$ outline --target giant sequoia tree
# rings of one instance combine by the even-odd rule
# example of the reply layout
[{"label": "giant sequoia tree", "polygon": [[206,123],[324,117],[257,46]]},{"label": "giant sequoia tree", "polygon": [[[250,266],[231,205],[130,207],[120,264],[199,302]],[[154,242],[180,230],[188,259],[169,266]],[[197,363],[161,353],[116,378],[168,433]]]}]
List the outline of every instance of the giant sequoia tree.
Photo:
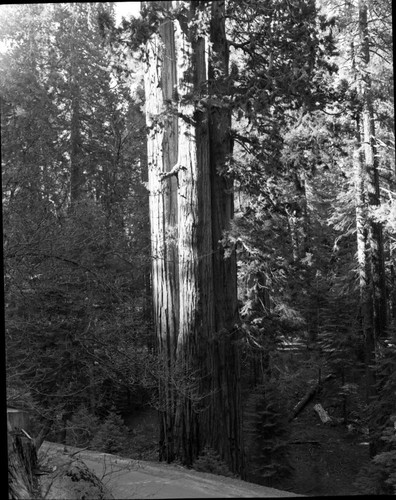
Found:
[{"label": "giant sequoia tree", "polygon": [[[169,2],[155,2],[143,10],[144,16],[156,33],[147,41],[146,109],[149,132],[149,155],[154,305],[159,349],[164,365],[161,386],[161,455],[169,460],[177,456],[189,464],[204,446],[214,447],[236,472],[243,469],[239,381],[240,375],[235,242],[241,239],[233,236],[234,222],[233,179],[237,178],[251,192],[256,192],[266,202],[274,193],[264,193],[262,181],[277,172],[283,174],[281,129],[289,121],[291,109],[302,108],[302,114],[324,107],[328,96],[325,76],[334,69],[325,56],[333,51],[331,36],[319,35],[327,26],[322,18],[318,24],[314,2],[289,3],[276,1],[264,6],[259,2],[251,1],[243,3],[218,1],[204,3],[184,2],[174,6]],[[232,155],[234,141],[248,153],[241,162]],[[292,205],[289,201],[285,206],[286,213]]]},{"label": "giant sequoia tree", "polygon": [[[155,323],[163,369],[160,385],[161,437],[161,457],[170,461],[177,457],[190,465],[206,445],[217,450],[235,472],[243,473],[243,452],[241,428],[236,287],[236,265],[234,251],[223,247],[221,241],[233,215],[232,182],[223,177],[224,165],[230,152],[230,111],[215,104],[218,88],[228,73],[228,52],[225,30],[224,2],[213,2],[209,9],[193,2],[183,2],[175,12],[170,2],[156,2],[154,6],[161,15],[158,32],[147,42],[146,103],[147,122],[149,129],[148,152],[153,271],[153,288]],[[209,50],[208,64],[205,54]]]}]

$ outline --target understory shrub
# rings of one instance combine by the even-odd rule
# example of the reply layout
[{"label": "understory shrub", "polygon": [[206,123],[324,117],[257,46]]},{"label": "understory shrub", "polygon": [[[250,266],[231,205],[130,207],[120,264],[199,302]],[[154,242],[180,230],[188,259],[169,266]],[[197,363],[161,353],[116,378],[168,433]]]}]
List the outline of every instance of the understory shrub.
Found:
[{"label": "understory shrub", "polygon": [[396,430],[395,426],[396,416],[391,417],[392,425],[385,428],[380,439],[384,442],[384,449],[379,453],[373,457],[369,464],[360,471],[355,482],[355,486],[362,494],[383,495],[381,494],[392,495],[396,495]]},{"label": "understory shrub", "polygon": [[96,433],[100,425],[99,418],[91,413],[86,406],[82,405],[73,415],[67,423],[67,431],[66,444],[70,446],[79,447],[88,447]]},{"label": "understory shrub", "polygon": [[276,486],[278,481],[288,476],[292,470],[287,453],[287,439],[288,429],[286,413],[282,405],[276,385],[269,380],[267,383],[256,388],[249,398],[245,414],[246,428],[246,453],[248,460],[249,480],[268,486]]},{"label": "understory shrub", "polygon": [[91,413],[85,406],[81,406],[68,422],[66,445],[72,446],[88,448],[107,453],[118,453],[126,448],[128,439],[128,429],[125,425],[121,416],[113,409],[108,414],[105,419],[101,422],[99,418]]},{"label": "understory shrub", "polygon": [[128,456],[133,459],[142,460],[154,461],[158,460],[158,450],[157,427],[156,423],[146,422],[135,427],[130,438]]},{"label": "understory shrub", "polygon": [[96,450],[107,453],[118,453],[126,448],[128,440],[128,429],[124,423],[122,418],[113,408],[99,427],[91,443],[91,447]]},{"label": "understory shrub", "polygon": [[194,469],[201,472],[208,472],[214,474],[221,475],[229,477],[234,477],[234,474],[230,470],[228,466],[224,460],[220,456],[216,451],[209,447],[205,447],[199,457],[195,461],[193,465]]}]

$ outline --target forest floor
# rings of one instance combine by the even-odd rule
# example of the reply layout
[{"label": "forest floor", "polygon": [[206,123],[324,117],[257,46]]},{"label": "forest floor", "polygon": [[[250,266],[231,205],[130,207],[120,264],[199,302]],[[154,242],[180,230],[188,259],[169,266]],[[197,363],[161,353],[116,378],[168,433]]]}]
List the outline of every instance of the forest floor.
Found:
[{"label": "forest floor", "polygon": [[[326,409],[330,402],[323,397],[311,402],[290,424],[288,455],[293,471],[291,476],[277,482],[273,489],[266,486],[259,480],[251,483],[227,477],[200,472],[174,464],[157,463],[157,412],[151,408],[145,408],[123,417],[130,431],[130,445],[122,457],[108,454],[68,447],[65,453],[63,445],[45,442],[39,453],[48,472],[41,477],[43,489],[48,490],[46,498],[69,499],[91,498],[95,499],[138,498],[254,497],[309,496],[349,496],[359,493],[353,484],[359,471],[369,460],[369,450],[363,434],[349,432],[343,424],[333,425],[323,424],[313,409],[314,403],[321,402]],[[99,478],[99,483],[94,479]]]},{"label": "forest floor", "polygon": [[364,435],[360,433],[349,432],[343,424],[335,425],[323,424],[313,409],[314,401],[291,423],[291,431],[290,440],[289,451],[290,462],[294,470],[292,476],[278,484],[277,487],[304,495],[324,496],[329,495],[352,495],[359,494],[353,484],[361,468],[369,462],[369,447]]},{"label": "forest floor", "polygon": [[[330,425],[322,423],[313,408],[314,404],[320,402],[328,409],[328,399],[324,397],[311,402],[290,424],[290,429],[288,453],[293,472],[291,476],[279,481],[275,487],[285,491],[307,496],[354,495],[359,493],[353,484],[360,469],[369,462],[369,450],[364,435],[348,431],[345,425]],[[135,448],[134,458],[139,458],[155,461],[157,455],[156,442],[157,415],[155,410],[148,408],[124,417],[126,425],[136,434],[135,445],[141,444]]]}]

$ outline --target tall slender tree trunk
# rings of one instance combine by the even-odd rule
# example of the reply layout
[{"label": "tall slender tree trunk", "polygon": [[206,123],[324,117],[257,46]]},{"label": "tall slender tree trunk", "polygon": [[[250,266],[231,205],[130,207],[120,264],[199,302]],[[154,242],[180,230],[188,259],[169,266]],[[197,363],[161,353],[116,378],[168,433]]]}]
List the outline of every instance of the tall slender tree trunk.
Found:
[{"label": "tall slender tree trunk", "polygon": [[310,191],[310,187],[307,180],[305,172],[302,172],[296,180],[296,182],[300,191],[300,196],[302,212],[302,219],[301,223],[302,235],[302,250],[301,255],[304,256],[310,249],[310,222],[308,204],[308,196]]},{"label": "tall slender tree trunk", "polygon": [[357,126],[357,135],[359,139],[356,146],[354,156],[355,180],[355,201],[357,244],[357,256],[359,280],[360,302],[360,320],[364,342],[365,356],[366,396],[366,403],[368,403],[375,393],[375,379],[372,367],[375,361],[375,341],[373,323],[373,314],[372,285],[370,268],[368,260],[367,241],[367,206],[365,181],[366,173],[362,148],[360,146],[360,127],[358,121]]},{"label": "tall slender tree trunk", "polygon": [[[362,67],[361,88],[362,106],[362,141],[364,153],[364,159],[367,172],[367,180],[368,202],[371,207],[376,207],[380,205],[380,192],[378,162],[375,134],[374,115],[371,84],[370,49],[368,22],[368,11],[367,0],[359,0],[359,18],[360,52]],[[387,305],[382,227],[381,223],[373,221],[370,216],[368,228],[368,237],[372,283],[373,317],[373,328],[375,340],[385,336],[387,321]]]},{"label": "tall slender tree trunk", "polygon": [[390,283],[391,281],[390,288],[391,291],[390,296],[390,322],[393,328],[394,327],[396,326],[396,272],[394,264],[391,264],[390,269]]},{"label": "tall slender tree trunk", "polygon": [[[80,91],[77,72],[75,40],[72,34],[70,51],[70,88],[71,110],[70,135],[70,201],[72,208],[81,197],[82,177],[81,155],[80,118]],[[75,31],[77,11],[78,10],[74,9],[72,19],[72,32]]]},{"label": "tall slender tree trunk", "polygon": [[292,253],[293,263],[296,263],[298,261],[300,253],[298,233],[298,219],[293,209],[287,211],[289,232],[291,239]]},{"label": "tall slender tree trunk", "polygon": [[[367,194],[366,207],[367,237],[367,255],[368,263],[365,267],[367,277],[365,285],[361,282],[361,305],[363,309],[363,326],[365,345],[366,388],[367,402],[371,401],[376,395],[376,379],[375,375],[376,347],[379,339],[385,335],[387,323],[387,303],[385,277],[383,239],[381,223],[375,222],[368,209],[376,207],[380,204],[380,193],[378,163],[375,134],[371,71],[370,62],[370,47],[368,21],[368,5],[367,0],[358,0],[359,54],[361,72],[359,81],[362,107],[359,132],[361,148],[359,160],[361,164],[361,177],[365,182],[365,190]],[[376,452],[376,445],[375,438],[370,437],[370,453],[372,457]],[[372,437],[374,429],[369,428]],[[359,249],[359,232],[358,234],[358,251]]]},{"label": "tall slender tree trunk", "polygon": [[73,76],[72,87],[71,116],[70,141],[70,199],[72,207],[80,198],[81,194],[81,176],[80,153],[80,128],[79,92],[78,86]]}]

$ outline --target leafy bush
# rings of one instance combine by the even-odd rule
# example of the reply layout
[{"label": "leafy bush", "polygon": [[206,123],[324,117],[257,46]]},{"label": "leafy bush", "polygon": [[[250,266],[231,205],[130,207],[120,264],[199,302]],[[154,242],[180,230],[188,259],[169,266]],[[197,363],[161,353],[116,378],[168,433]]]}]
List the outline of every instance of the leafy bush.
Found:
[{"label": "leafy bush", "polygon": [[228,466],[224,460],[220,456],[216,451],[209,447],[205,447],[203,451],[194,463],[193,466],[194,469],[201,472],[208,472],[214,474],[221,475],[229,477],[234,477],[234,474],[230,470]]}]

